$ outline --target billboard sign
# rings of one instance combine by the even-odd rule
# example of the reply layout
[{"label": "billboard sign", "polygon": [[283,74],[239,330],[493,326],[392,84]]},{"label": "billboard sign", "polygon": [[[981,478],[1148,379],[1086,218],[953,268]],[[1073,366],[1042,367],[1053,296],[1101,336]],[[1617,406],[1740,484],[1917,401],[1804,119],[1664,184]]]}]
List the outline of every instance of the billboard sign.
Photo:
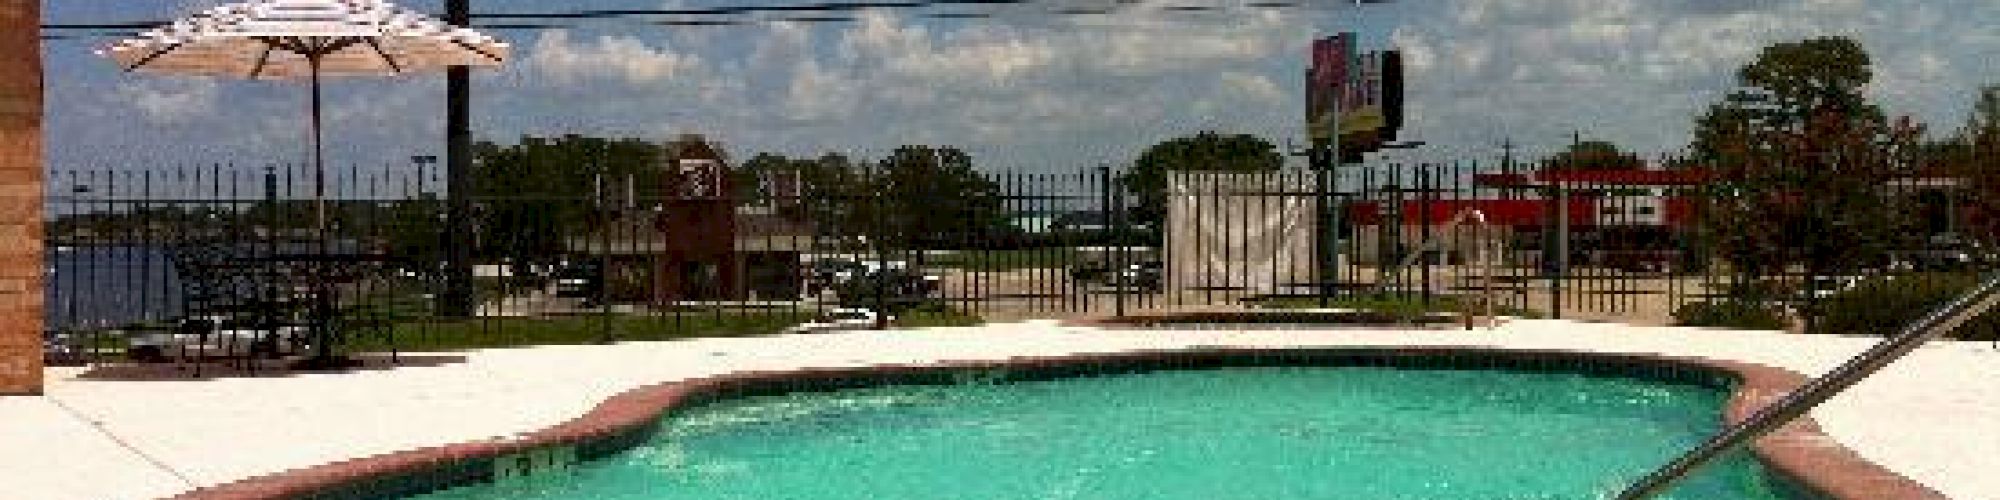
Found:
[{"label": "billboard sign", "polygon": [[1403,80],[1401,54],[1392,50],[1355,54],[1353,33],[1342,34],[1315,40],[1312,46],[1312,63],[1307,72],[1307,112],[1308,136],[1314,144],[1327,145],[1338,136],[1343,156],[1351,159],[1361,153],[1377,151],[1384,142],[1394,139],[1402,124]]},{"label": "billboard sign", "polygon": [[1386,121],[1381,99],[1381,66],[1382,54],[1377,51],[1359,55],[1352,66],[1352,76],[1342,93],[1339,122],[1339,133],[1343,138],[1371,134],[1384,128]]},{"label": "billboard sign", "polygon": [[1341,95],[1348,72],[1348,64],[1352,57],[1352,45],[1347,33],[1332,37],[1315,40],[1312,46],[1312,64],[1308,73],[1307,91],[1308,125],[1310,139],[1316,143],[1324,143],[1333,139],[1335,126],[1332,100]]}]

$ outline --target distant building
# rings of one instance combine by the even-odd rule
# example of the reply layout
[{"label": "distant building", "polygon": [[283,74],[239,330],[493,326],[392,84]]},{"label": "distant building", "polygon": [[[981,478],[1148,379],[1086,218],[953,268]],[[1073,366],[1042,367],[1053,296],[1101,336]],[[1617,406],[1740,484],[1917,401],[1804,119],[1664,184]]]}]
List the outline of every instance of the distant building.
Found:
[{"label": "distant building", "polygon": [[658,206],[638,208],[619,215],[609,234],[594,234],[571,239],[569,250],[584,257],[603,255],[610,261],[611,281],[644,284],[650,301],[657,304],[690,301],[796,300],[801,296],[803,272],[799,258],[814,243],[814,230],[796,211],[782,210],[799,199],[799,177],[783,172],[765,173],[756,178],[758,195],[746,200],[741,198],[723,158],[705,139],[685,136],[669,145],[664,166],[663,196]]}]

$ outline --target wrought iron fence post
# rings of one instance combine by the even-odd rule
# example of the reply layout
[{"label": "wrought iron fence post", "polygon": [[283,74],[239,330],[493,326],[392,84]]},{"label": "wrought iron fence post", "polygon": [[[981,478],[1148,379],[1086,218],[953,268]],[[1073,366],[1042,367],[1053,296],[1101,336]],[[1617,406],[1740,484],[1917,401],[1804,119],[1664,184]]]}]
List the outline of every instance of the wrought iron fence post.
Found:
[{"label": "wrought iron fence post", "polygon": [[1432,164],[1419,164],[1417,184],[1419,191],[1418,196],[1420,208],[1419,216],[1422,227],[1416,257],[1421,260],[1420,277],[1422,289],[1420,295],[1420,302],[1427,310],[1432,302],[1432,264],[1429,245],[1433,236],[1432,231],[1434,222],[1432,218],[1432,206],[1436,200],[1433,193],[1435,186]]},{"label": "wrought iron fence post", "polygon": [[604,172],[601,164],[592,166],[598,171],[594,176],[593,202],[597,217],[598,247],[597,258],[594,275],[587,275],[585,279],[596,279],[596,305],[599,310],[599,343],[609,344],[616,341],[616,336],[610,324],[611,316],[610,293],[612,272],[610,258],[611,213],[606,201]]},{"label": "wrought iron fence post", "polygon": [[875,169],[875,175],[871,182],[873,189],[871,204],[874,208],[870,224],[874,227],[869,242],[873,248],[878,263],[873,272],[859,277],[873,289],[875,318],[873,329],[884,330],[888,327],[887,286],[887,254],[888,250],[886,240],[892,224],[886,210],[886,197],[889,191],[886,183],[890,178],[887,171],[887,164]]},{"label": "wrought iron fence post", "polygon": [[1570,216],[1569,195],[1567,186],[1559,182],[1555,185],[1551,202],[1555,204],[1554,241],[1553,263],[1550,267],[1551,318],[1561,320],[1563,307],[1563,283],[1566,278],[1569,261],[1569,234]]},{"label": "wrought iron fence post", "polygon": [[1336,188],[1337,145],[1312,148],[1310,157],[1311,168],[1315,173],[1315,184],[1316,220],[1322,227],[1315,237],[1318,263],[1318,307],[1323,308],[1330,307],[1333,296],[1337,291],[1338,267],[1338,212],[1334,204],[1333,192]]},{"label": "wrought iron fence post", "polygon": [[[264,237],[265,256],[269,257],[277,255],[277,241],[283,217],[279,210],[278,193],[279,185],[275,167],[267,165],[264,175],[264,197],[265,205],[270,212],[265,222],[267,226]],[[278,295],[282,293],[290,293],[290,290],[279,290],[270,283],[279,283],[279,269],[276,261],[267,261],[259,270],[266,281],[265,285],[256,287],[256,292],[264,302],[259,308],[263,317],[257,318],[267,326],[276,329],[275,324],[283,320],[280,315],[284,313],[277,308],[275,301],[286,298]]]},{"label": "wrought iron fence post", "polygon": [[[1128,236],[1129,229],[1125,215],[1124,201],[1120,190],[1114,189],[1113,184],[1114,179],[1111,168],[1107,163],[1099,166],[1101,199],[1100,206],[1104,207],[1104,213],[1111,230],[1110,242],[1116,245],[1113,251],[1113,280],[1119,279],[1130,265],[1128,251],[1130,243]],[[1114,317],[1126,317],[1127,286],[1134,283],[1118,283],[1114,288],[1116,294],[1114,305]],[[1133,272],[1132,281],[1138,281],[1139,273]]]}]

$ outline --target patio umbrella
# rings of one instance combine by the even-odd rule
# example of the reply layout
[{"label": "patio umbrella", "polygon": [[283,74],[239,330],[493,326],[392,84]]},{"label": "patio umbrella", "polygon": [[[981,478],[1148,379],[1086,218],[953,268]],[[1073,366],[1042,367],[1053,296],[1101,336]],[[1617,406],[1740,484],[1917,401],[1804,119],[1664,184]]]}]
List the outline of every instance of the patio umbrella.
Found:
[{"label": "patio umbrella", "polygon": [[321,141],[321,76],[397,75],[452,66],[498,66],[508,57],[509,45],[486,35],[452,25],[380,0],[252,0],[213,8],[98,51],[128,71],[270,80],[310,80],[316,225],[325,230],[324,163]]}]

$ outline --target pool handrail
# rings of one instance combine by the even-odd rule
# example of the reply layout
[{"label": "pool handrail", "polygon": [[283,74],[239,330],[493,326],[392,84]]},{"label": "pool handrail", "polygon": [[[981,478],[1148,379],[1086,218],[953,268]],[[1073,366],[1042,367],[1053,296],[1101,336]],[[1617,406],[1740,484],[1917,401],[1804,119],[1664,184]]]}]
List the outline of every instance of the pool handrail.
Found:
[{"label": "pool handrail", "polygon": [[[1468,208],[1458,212],[1442,226],[1439,234],[1449,234],[1460,225],[1468,221],[1472,222],[1476,230],[1473,238],[1478,242],[1475,258],[1482,266],[1480,303],[1487,327],[1491,329],[1497,327],[1492,284],[1495,270],[1493,259],[1504,255],[1504,251],[1493,248],[1499,246],[1487,217],[1480,209]],[[1417,251],[1406,254],[1384,274],[1401,276],[1416,260],[1439,244],[1443,240],[1433,237],[1426,237],[1418,246]],[[1475,320],[1474,310],[1462,311],[1468,331]],[[1384,292],[1387,280],[1378,279],[1374,291],[1378,296]]]},{"label": "pool handrail", "polygon": [[1819,377],[1813,379],[1740,422],[1725,429],[1698,446],[1634,483],[1617,496],[1617,500],[1642,500],[1667,491],[1672,485],[1719,456],[1754,440],[1804,415],[1813,408],[1861,381],[1929,341],[1948,333],[2000,303],[2000,271],[1984,276],[1980,283],[1953,300],[1905,326],[1897,333]]}]

